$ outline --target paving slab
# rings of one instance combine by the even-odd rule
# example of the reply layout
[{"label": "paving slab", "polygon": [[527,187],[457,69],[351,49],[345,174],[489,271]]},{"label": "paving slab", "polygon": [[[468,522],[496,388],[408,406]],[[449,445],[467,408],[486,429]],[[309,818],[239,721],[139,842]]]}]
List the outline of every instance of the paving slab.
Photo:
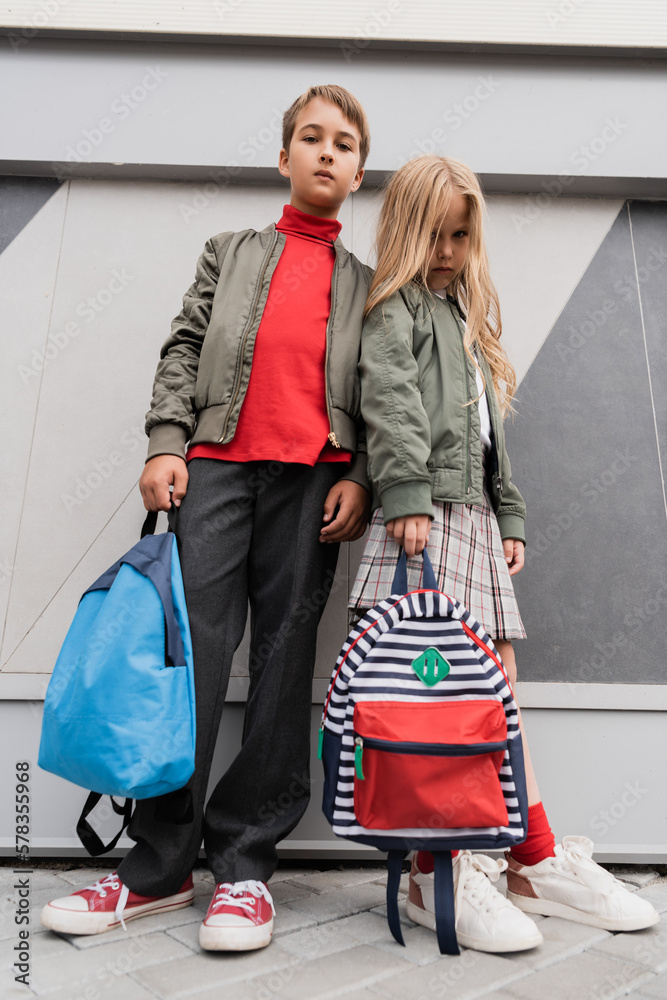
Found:
[{"label": "paving slab", "polygon": [[[399,897],[398,908],[401,925],[403,929],[418,926],[407,916],[406,905],[406,897]],[[371,912],[383,917],[386,922],[387,916],[387,911],[386,904],[384,903],[371,909]]]},{"label": "paving slab", "polygon": [[667,972],[655,977],[644,984],[639,992],[636,996],[643,997],[657,998],[657,1000],[663,1000],[667,995]]},{"label": "paving slab", "polygon": [[54,889],[57,893],[68,892],[68,882],[62,878],[60,873],[54,871],[35,869],[26,871],[19,869],[15,871],[10,868],[0,868],[0,893],[10,893],[17,879],[29,877],[32,890],[43,889]]},{"label": "paving slab", "polygon": [[103,879],[115,870],[112,866],[111,860],[105,868],[74,868],[59,873],[61,879],[65,882],[72,886],[74,890],[82,889],[94,884],[98,881]]},{"label": "paving slab", "polygon": [[287,908],[314,916],[319,924],[378,906],[385,897],[385,892],[381,886],[376,885],[370,882],[334,890],[318,895],[314,895],[291,901],[285,904]]},{"label": "paving slab", "polygon": [[157,963],[161,967],[181,965],[181,960],[192,955],[190,950],[164,933],[159,933],[134,938],[127,941],[113,942],[98,948],[75,952],[74,956],[62,952],[43,961],[34,960],[31,972],[31,986],[39,996],[70,985],[74,993],[77,984],[85,980],[98,979],[108,984],[115,984],[116,978]]},{"label": "paving slab", "polygon": [[[374,868],[334,870],[312,873],[297,877],[290,877],[289,882],[294,885],[305,886],[315,893],[326,893],[334,890],[368,882],[375,882],[382,883],[383,874],[382,869]],[[386,886],[386,872],[383,879]]]},{"label": "paving slab", "polygon": [[271,885],[275,883],[313,874],[321,874],[318,869],[303,867],[305,868],[278,868],[270,878],[268,884]]},{"label": "paving slab", "polygon": [[630,993],[654,978],[654,974],[644,967],[617,960],[609,956],[592,953],[584,953],[575,956],[556,966],[550,966],[507,986],[506,991],[513,997],[528,1000],[573,1000],[581,998],[588,1000],[612,1000]]},{"label": "paving slab", "polygon": [[[76,962],[76,952],[68,942],[53,935],[41,935],[27,938],[27,948],[31,970],[38,963],[44,964],[55,957],[64,956],[70,962]],[[12,968],[15,962],[19,961],[18,955],[14,948],[20,944],[24,948],[26,943],[25,939],[19,939],[17,933],[14,940],[8,940],[0,950],[0,968],[6,970]]]},{"label": "paving slab", "polygon": [[284,949],[306,961],[324,957],[334,953],[348,950],[356,946],[378,941],[388,935],[388,928],[383,918],[366,911],[348,917],[315,926],[281,937],[281,945]]},{"label": "paving slab", "polygon": [[[406,872],[401,875],[399,886],[399,895],[407,895],[409,890],[409,873]],[[386,889],[387,878],[386,873],[383,876],[374,880],[375,884],[381,885]]]},{"label": "paving slab", "polygon": [[[608,931],[556,917],[548,917],[539,921],[539,929],[544,939],[540,946],[526,951],[508,953],[505,957],[513,961],[526,965],[532,969],[540,969],[580,953],[596,944],[604,942],[612,936]],[[533,914],[526,915],[533,919]]]},{"label": "paving slab", "polygon": [[614,867],[612,874],[618,879],[629,885],[638,888],[642,888],[650,884],[659,878],[659,873],[656,871],[636,871],[632,868],[623,869]]},{"label": "paving slab", "polygon": [[[149,992],[129,975],[122,975],[109,979],[94,978],[80,981],[75,985],[67,986],[47,994],[48,1000],[122,1000],[155,1000],[155,995]],[[28,1000],[25,994],[21,1000]],[[4,994],[0,994],[3,998],[5,1000]]]},{"label": "paving slab", "polygon": [[116,942],[121,942],[148,934],[153,934],[186,924],[194,923],[198,926],[201,919],[201,912],[192,906],[176,911],[137,918],[126,923],[126,931],[122,927],[96,935],[62,935],[78,950],[86,950],[105,946],[109,943]]},{"label": "paving slab", "polygon": [[199,931],[202,921],[198,919],[187,924],[171,928],[166,931],[168,935],[188,947],[193,952],[201,954],[202,950],[199,945]]},{"label": "paving slab", "polygon": [[295,881],[284,881],[275,883],[270,886],[270,891],[275,905],[293,900],[308,897],[314,894],[308,887],[298,885]]},{"label": "paving slab", "polygon": [[667,914],[665,914],[659,923],[650,928],[630,933],[616,933],[606,941],[595,945],[593,951],[648,967],[657,973],[667,970]]},{"label": "paving slab", "polygon": [[282,949],[279,942],[274,941],[268,948],[247,952],[202,952],[172,963],[167,962],[137,971],[134,978],[163,1000],[177,1000],[182,997],[203,995],[205,991],[222,987],[228,989],[233,983],[245,983],[262,975],[272,974],[291,964],[295,957]]},{"label": "paving slab", "polygon": [[[526,974],[527,970],[502,957],[464,948],[459,956],[439,956],[436,963],[421,966],[414,966],[407,972],[374,984],[373,988],[382,996],[398,1000],[421,1000],[445,997],[449,1000],[470,1000],[483,994],[485,990],[501,987]],[[535,1000],[540,994],[535,994],[530,1000]]]},{"label": "paving slab", "polygon": [[[390,957],[368,945],[361,945],[346,951],[311,961],[304,961],[293,956],[290,964],[272,974],[260,977],[247,984],[244,1000],[328,1000],[335,997],[348,996],[352,990],[358,991],[372,984],[376,991],[385,979],[404,973],[411,965],[398,957]],[[197,996],[203,1000],[230,1000],[229,993],[219,988],[210,994],[201,992]]]},{"label": "paving slab", "polygon": [[649,900],[660,914],[667,911],[667,877],[664,877],[646,887],[638,890],[638,895]]},{"label": "paving slab", "polygon": [[432,964],[444,959],[440,954],[435,933],[427,928],[414,924],[410,927],[402,927],[405,948],[397,943],[393,938],[389,930],[386,920],[378,914],[373,914],[376,920],[381,920],[384,928],[384,934],[373,942],[374,946],[390,954],[396,954],[400,955],[413,964],[420,966]]}]

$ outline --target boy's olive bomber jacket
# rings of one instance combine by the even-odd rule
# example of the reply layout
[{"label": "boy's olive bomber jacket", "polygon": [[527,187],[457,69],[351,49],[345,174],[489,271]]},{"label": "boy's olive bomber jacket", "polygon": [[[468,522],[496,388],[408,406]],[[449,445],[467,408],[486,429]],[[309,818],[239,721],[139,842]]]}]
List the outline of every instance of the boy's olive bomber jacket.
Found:
[{"label": "boy's olive bomber jacket", "polygon": [[526,507],[520,494],[511,481],[511,468],[505,448],[503,425],[489,367],[481,355],[478,360],[485,380],[495,448],[485,471],[480,435],[479,408],[465,403],[477,398],[475,366],[464,350],[462,335],[464,327],[455,304],[413,284],[408,284],[371,311],[363,325],[360,366],[361,380],[361,410],[367,426],[369,474],[380,497],[385,523],[396,517],[420,514],[433,515],[432,499],[462,503],[481,504],[485,479],[503,538],[525,540],[524,525]]},{"label": "boy's olive bomber jacket", "polygon": [[[273,224],[261,231],[225,232],[209,239],[197,263],[195,280],[183,298],[183,307],[171,324],[171,333],[162,348],[154,382],[151,408],[146,417],[146,431],[149,436],[148,459],[164,453],[184,457],[186,444],[232,441],[249,381],[256,336],[268,296],[270,282],[287,239]],[[360,415],[360,386],[357,366],[362,318],[372,270],[358,261],[337,238],[331,288],[331,305],[326,336],[325,380],[331,442],[354,455],[353,462],[341,478],[350,479],[370,490],[367,476],[365,434]]]}]

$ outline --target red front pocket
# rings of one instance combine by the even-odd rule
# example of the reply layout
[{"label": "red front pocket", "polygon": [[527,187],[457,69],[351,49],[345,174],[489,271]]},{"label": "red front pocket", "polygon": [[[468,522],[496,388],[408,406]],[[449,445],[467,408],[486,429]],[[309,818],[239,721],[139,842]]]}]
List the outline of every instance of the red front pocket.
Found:
[{"label": "red front pocket", "polygon": [[499,778],[506,747],[506,721],[502,704],[496,700],[480,699],[462,701],[415,703],[362,702],[355,705],[354,720],[357,764],[354,785],[354,806],[357,819],[366,828],[379,830],[415,828],[444,829],[494,827],[508,825],[508,814]]}]

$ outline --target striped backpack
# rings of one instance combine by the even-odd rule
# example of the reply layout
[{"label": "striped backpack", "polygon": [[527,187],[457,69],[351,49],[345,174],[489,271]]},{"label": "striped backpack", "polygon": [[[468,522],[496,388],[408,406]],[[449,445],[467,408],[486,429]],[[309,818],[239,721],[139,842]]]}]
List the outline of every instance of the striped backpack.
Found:
[{"label": "striped backpack", "polygon": [[491,639],[464,606],[439,591],[428,556],[424,550],[424,588],[407,593],[407,565],[404,550],[399,560],[391,596],[368,611],[350,633],[337,660],[327,692],[320,729],[319,752],[325,771],[323,810],[336,835],[387,851],[387,914],[393,938],[404,945],[398,912],[398,889],[403,861],[410,850],[430,850],[435,858],[435,917],[440,952],[458,955],[455,928],[451,849],[506,849],[526,839],[527,803],[522,745],[517,709],[504,667]]}]

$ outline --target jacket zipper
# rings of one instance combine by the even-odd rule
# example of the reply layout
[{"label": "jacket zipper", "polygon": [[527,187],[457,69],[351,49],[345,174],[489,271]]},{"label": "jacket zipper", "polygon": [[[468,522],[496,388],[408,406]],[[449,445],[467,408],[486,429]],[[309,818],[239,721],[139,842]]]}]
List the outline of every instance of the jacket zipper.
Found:
[{"label": "jacket zipper", "polygon": [[330,394],[330,375],[329,370],[330,348],[330,331],[335,309],[335,286],[336,272],[338,264],[338,251],[333,243],[335,256],[331,287],[331,303],[328,321],[325,332],[325,401],[330,431],[328,435],[328,440],[335,448],[339,449],[342,447],[338,441],[332,425],[329,394]]},{"label": "jacket zipper", "polygon": [[276,244],[278,236],[277,231],[274,230],[272,242],[265,256],[261,272],[259,276],[254,299],[251,316],[247,324],[242,337],[237,362],[237,378],[234,390],[234,394],[229,406],[219,443],[223,442],[226,432],[231,414],[237,399],[240,386],[243,357],[248,334],[254,322],[255,317],[263,280],[266,272],[271,255]]},{"label": "jacket zipper", "polygon": [[463,757],[473,756],[507,750],[507,740],[487,743],[471,744],[429,744],[410,742],[397,742],[355,735],[354,741],[355,747],[355,771],[359,780],[364,780],[362,761],[364,748],[393,753],[423,756]]},{"label": "jacket zipper", "polygon": [[[469,496],[471,491],[470,478],[470,453],[471,407],[469,404],[466,408],[466,452],[465,491],[465,495]],[[467,355],[463,343],[463,339],[461,339],[461,348],[466,377],[466,392],[468,404],[471,397]]]}]

